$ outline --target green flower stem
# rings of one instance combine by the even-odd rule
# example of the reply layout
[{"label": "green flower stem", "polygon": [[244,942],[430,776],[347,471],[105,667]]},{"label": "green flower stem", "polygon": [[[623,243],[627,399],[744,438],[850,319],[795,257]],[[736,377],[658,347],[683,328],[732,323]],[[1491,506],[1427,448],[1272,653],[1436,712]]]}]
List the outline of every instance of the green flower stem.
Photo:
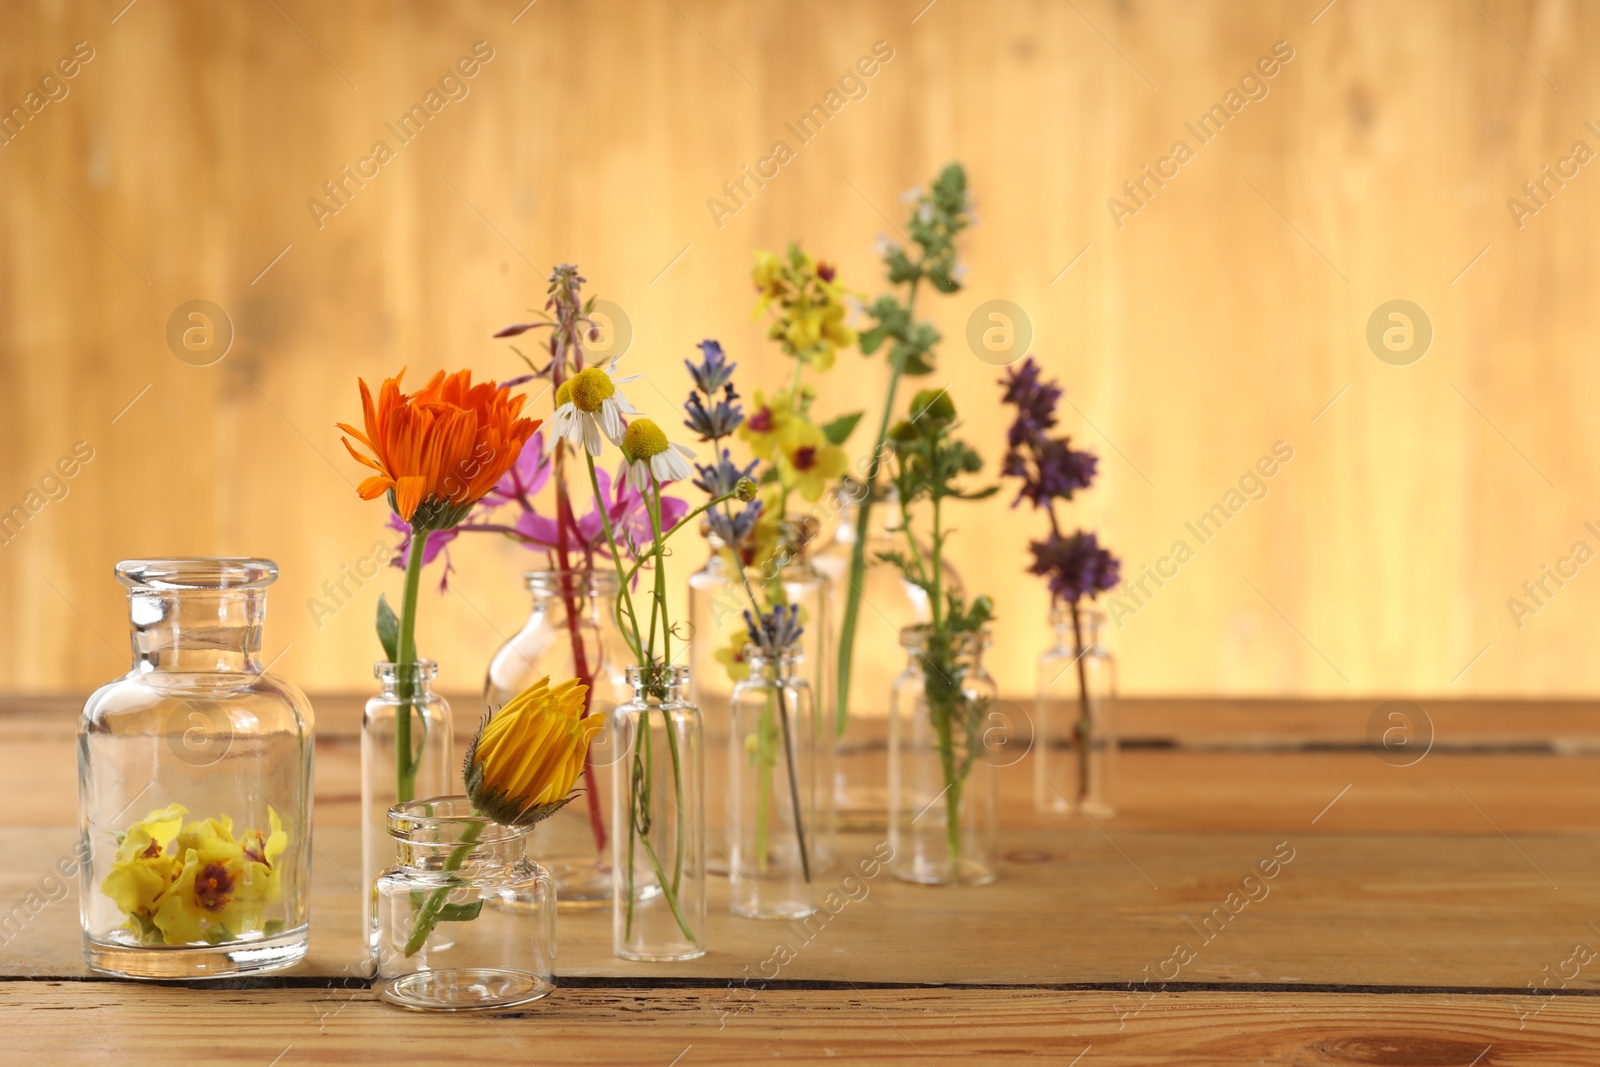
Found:
[{"label": "green flower stem", "polygon": [[1088,691],[1083,640],[1078,603],[1075,599],[1071,605],[1071,609],[1077,657],[1077,669],[1080,709],[1080,716],[1076,729],[1079,750],[1080,778],[1078,788],[1079,807],[1089,794],[1090,784],[1090,745],[1093,727]]},{"label": "green flower stem", "polygon": [[428,533],[414,527],[409,546],[398,638],[397,657],[399,707],[396,711],[395,738],[396,762],[396,802],[402,803],[414,800],[415,784],[421,756],[412,752],[411,714],[415,697],[414,664],[416,660],[415,628],[420,580]]},{"label": "green flower stem", "polygon": [[[899,382],[904,372],[903,359],[891,359],[891,374],[879,426],[866,474],[866,490],[857,512],[855,541],[852,547],[845,607],[841,623],[837,673],[836,732],[842,736],[847,726],[849,714],[849,699],[854,641],[859,619],[866,565],[865,551],[870,528],[872,495],[880,470],[880,460],[889,427]],[[910,283],[906,308],[909,317],[913,314],[920,277],[914,277]]]},{"label": "green flower stem", "polygon": [[[624,637],[628,641],[636,662],[642,665],[645,661],[645,650],[640,638],[638,624],[630,590],[629,575],[624,574],[620,552],[610,521],[608,508],[599,488],[593,457],[585,450],[584,455],[595,501],[602,520],[603,527],[619,579],[619,594],[616,611],[617,621]],[[624,606],[628,617],[625,623],[623,618]]]},{"label": "green flower stem", "polygon": [[797,768],[791,726],[788,717],[781,683],[775,691],[778,704],[778,716],[782,731],[790,791],[791,809],[794,820],[804,879],[809,884],[811,880],[811,866],[801,811],[798,787]]},{"label": "green flower stem", "polygon": [[[405,947],[405,955],[408,959],[421,949],[436,927],[453,886],[447,885],[436,889],[431,893],[418,913]],[[476,847],[488,821],[470,823],[463,832],[461,842],[447,857],[442,872],[452,872],[458,870]]]},{"label": "green flower stem", "polygon": [[[651,474],[651,491],[644,496],[654,541],[656,597],[663,625],[662,662],[670,664],[670,623],[667,616],[665,574],[664,566],[665,546],[661,525],[660,485]],[[663,706],[662,711],[663,724],[672,760],[679,825],[675,837],[675,855],[672,893],[677,894],[680,884],[685,852],[684,815],[684,789],[679,748],[670,713]],[[673,901],[675,914],[678,909]]]}]

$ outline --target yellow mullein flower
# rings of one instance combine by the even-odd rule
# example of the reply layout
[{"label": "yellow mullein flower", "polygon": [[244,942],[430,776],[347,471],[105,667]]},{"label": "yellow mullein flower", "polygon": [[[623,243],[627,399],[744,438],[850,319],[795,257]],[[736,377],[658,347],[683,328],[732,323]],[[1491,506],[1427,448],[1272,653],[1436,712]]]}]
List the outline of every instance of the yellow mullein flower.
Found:
[{"label": "yellow mullein flower", "polygon": [[751,412],[737,431],[740,438],[745,441],[756,458],[766,461],[773,459],[777,436],[794,418],[792,399],[788,391],[779,391],[768,401],[760,389],[754,391]]},{"label": "yellow mullein flower", "polygon": [[155,932],[152,919],[161,896],[170,888],[181,866],[165,850],[178,833],[186,810],[182,805],[174,804],[165,809],[150,812],[142,821],[134,823],[122,836],[111,870],[99,887],[130,920],[130,925],[148,937]]},{"label": "yellow mullein flower", "polygon": [[716,650],[713,654],[715,660],[723,665],[730,680],[737,683],[748,678],[751,672],[745,654],[745,649],[749,641],[748,633],[740,626],[732,635],[730,639],[723,648]]},{"label": "yellow mullein flower", "polygon": [[529,826],[554,813],[571,799],[571,791],[583,769],[590,743],[605,724],[601,713],[583,714],[588,688],[574,678],[550,689],[548,676],[538,680],[485,721],[467,750],[464,768],[465,790],[476,811],[505,826]]},{"label": "yellow mullein flower", "polygon": [[811,422],[797,419],[790,423],[778,436],[780,477],[809,501],[817,501],[824,493],[829,482],[843,475],[848,467],[848,458],[843,449],[828,442],[821,429]]},{"label": "yellow mullein flower", "polygon": [[173,842],[174,856],[181,858],[181,867],[172,886],[162,898],[153,921],[169,945],[203,941],[218,943],[263,930],[266,906],[278,900],[281,893],[281,877],[275,862],[287,846],[287,836],[276,811],[269,808],[270,832],[248,831],[239,840],[233,836],[231,819],[226,816],[188,824]]},{"label": "yellow mullein flower", "polygon": [[281,894],[281,875],[275,862],[288,846],[278,813],[269,807],[270,833],[252,829],[236,840],[228,816],[180,825],[187,809],[176,803],[134,824],[122,837],[112,869],[100,887],[129,918],[129,927],[139,932],[142,940],[178,944],[227,941],[265,929],[264,912]]},{"label": "yellow mullein flower", "polygon": [[831,369],[838,348],[853,346],[857,340],[857,333],[846,324],[845,290],[834,282],[836,272],[832,266],[818,261],[792,242],[786,259],[765,251],[758,251],[751,277],[760,293],[755,312],[757,318],[776,304],[779,311],[768,332],[769,338],[779,341],[787,353],[823,371]]}]

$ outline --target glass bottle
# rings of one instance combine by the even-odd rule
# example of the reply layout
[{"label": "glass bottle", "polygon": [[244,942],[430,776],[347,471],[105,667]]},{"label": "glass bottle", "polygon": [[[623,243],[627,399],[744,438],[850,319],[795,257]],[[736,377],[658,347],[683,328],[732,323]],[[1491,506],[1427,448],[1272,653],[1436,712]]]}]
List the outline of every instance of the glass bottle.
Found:
[{"label": "glass bottle", "polygon": [[378,878],[368,914],[377,967],[374,989],[382,999],[409,1008],[448,1010],[509,1007],[541,998],[553,990],[556,952],[556,891],[551,874],[525,856],[526,829],[507,827],[475,814],[466,796],[446,796],[402,803],[389,812],[386,827],[396,846],[398,861]]},{"label": "glass bottle", "polygon": [[[732,723],[730,700],[734,686],[751,673],[743,654],[748,634],[743,613],[750,608],[750,598],[721,540],[707,531],[711,554],[703,568],[689,578],[690,655],[691,700],[702,710],[706,737],[708,862],[712,871],[727,873],[730,855],[728,752]],[[798,646],[815,699],[833,688],[828,676],[832,656],[826,651],[833,645],[831,610],[823,577],[810,560],[808,549],[819,527],[815,518],[785,519],[774,559],[782,562],[775,573],[763,573],[763,564],[746,562],[750,583],[764,599],[780,588],[784,603],[799,605],[802,633]],[[833,858],[835,821],[831,793],[820,801],[815,845],[818,870],[827,870]],[[821,773],[831,778],[832,747],[818,748]],[[825,710],[817,718],[820,727],[832,717]]]},{"label": "glass bottle", "polygon": [[703,741],[699,710],[688,699],[688,669],[682,666],[648,667],[627,666],[626,674],[635,696],[613,712],[612,837],[614,954],[624,959],[662,961],[693,959],[705,954],[706,906],[706,839],[704,833]]},{"label": "glass bottle", "polygon": [[[431,689],[437,674],[437,663],[419,659],[402,671],[396,663],[376,662],[373,670],[381,689],[365,706],[361,735],[361,782],[362,886],[370,888],[380,872],[392,862],[394,851],[388,828],[388,813],[392,806],[419,798],[437,797],[455,792],[455,768],[451,760],[453,725],[449,704]],[[396,729],[404,718],[406,762],[401,762]],[[402,775],[407,783],[402,795]]]},{"label": "glass bottle", "polygon": [[1090,819],[1110,818],[1115,814],[1118,743],[1115,695],[1115,662],[1100,641],[1106,619],[1103,613],[1090,610],[1074,610],[1069,607],[1054,607],[1049,615],[1054,644],[1039,659],[1035,720],[1034,765],[1036,810],[1043,815],[1070,816],[1077,810]]},{"label": "glass bottle", "polygon": [[997,803],[995,769],[985,749],[985,732],[991,726],[997,687],[982,665],[981,654],[989,645],[989,631],[942,636],[925,626],[909,628],[901,637],[909,663],[894,684],[890,722],[889,776],[891,872],[901,880],[932,885],[981,885],[996,877]]},{"label": "glass bottle", "polygon": [[731,855],[730,904],[733,914],[748,918],[797,918],[813,913],[814,851],[823,783],[817,756],[820,743],[832,741],[818,730],[815,701],[797,648],[772,658],[752,644],[744,649],[751,676],[739,682],[732,695],[733,734],[729,752]]},{"label": "glass bottle", "polygon": [[122,561],[115,570],[128,592],[134,665],[125,676],[100,688],[87,701],[78,726],[81,910],[84,959],[92,971],[129,977],[167,979],[211,978],[282,969],[300,961],[307,949],[313,715],[309,702],[294,686],[264,671],[259,658],[267,588],[279,574],[275,562],[249,558],[174,558]]},{"label": "glass bottle", "polygon": [[589,686],[585,715],[592,709],[607,714],[608,726],[592,741],[581,783],[583,795],[535,826],[530,846],[533,856],[553,873],[562,905],[599,905],[611,899],[612,885],[605,806],[613,760],[609,711],[633,698],[623,670],[629,656],[614,613],[619,580],[614,570],[535,570],[524,575],[533,602],[531,614],[521,630],[496,651],[487,669],[483,699],[495,711],[543,676],[556,682],[577,676]]},{"label": "glass bottle", "polygon": [[[891,488],[886,498],[875,503],[865,553],[866,563],[851,662],[847,718],[838,716],[839,636],[849,591],[848,575],[855,540],[860,486],[856,486],[854,499],[841,490],[841,514],[831,542],[817,557],[814,565],[826,578],[832,625],[828,648],[827,693],[824,719],[836,736],[831,792],[837,826],[842,830],[884,831],[888,807],[887,780],[887,726],[890,695],[901,663],[900,636],[904,629],[932,620],[926,592],[905,580],[897,567],[880,559],[879,552],[903,552],[908,548],[896,496]],[[942,564],[943,588],[959,593],[962,588],[958,574],[946,563]],[[919,544],[919,550],[926,560],[928,548]]]}]

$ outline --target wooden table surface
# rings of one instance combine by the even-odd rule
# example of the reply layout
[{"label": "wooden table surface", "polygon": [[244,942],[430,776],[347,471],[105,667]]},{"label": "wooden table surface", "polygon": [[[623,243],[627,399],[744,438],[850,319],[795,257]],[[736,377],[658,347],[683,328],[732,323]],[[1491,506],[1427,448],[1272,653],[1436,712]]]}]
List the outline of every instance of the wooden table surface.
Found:
[{"label": "wooden table surface", "polygon": [[[7,1063],[279,1065],[385,1063],[732,1065],[771,1060],[922,1064],[960,1056],[975,1064],[1013,1057],[1060,1064],[1538,1065],[1600,1063],[1600,703],[1425,702],[1434,743],[1416,764],[1396,767],[1368,748],[1368,724],[1378,701],[1125,701],[1121,812],[1111,821],[1044,824],[1030,812],[1028,759],[1002,773],[1002,876],[991,887],[929,890],[881,877],[811,933],[727,916],[725,882],[714,881],[708,955],[685,965],[626,963],[610,955],[609,911],[561,911],[558,991],[526,1010],[446,1016],[403,1012],[378,1003],[359,976],[356,699],[318,698],[313,925],[310,958],[292,972],[244,981],[180,987],[119,982],[90,975],[80,959],[76,893],[46,904],[0,950],[0,1017]],[[0,698],[0,911],[24,902],[49,864],[75,844],[75,699]],[[1262,860],[1278,858],[1279,872],[1223,925],[1202,925]],[[842,857],[868,856],[882,838],[867,833],[842,839]],[[771,962],[783,944],[794,957],[779,969]]]}]

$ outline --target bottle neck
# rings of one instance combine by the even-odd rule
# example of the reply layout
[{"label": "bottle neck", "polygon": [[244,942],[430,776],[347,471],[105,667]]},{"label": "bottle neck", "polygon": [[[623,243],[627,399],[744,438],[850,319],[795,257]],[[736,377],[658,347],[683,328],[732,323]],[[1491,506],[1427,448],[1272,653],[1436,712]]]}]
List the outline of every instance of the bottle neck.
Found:
[{"label": "bottle neck", "polygon": [[[403,803],[391,808],[387,817],[388,833],[396,841],[397,859],[401,865],[417,870],[437,871],[451,869],[463,871],[496,869],[509,866],[524,859],[527,828],[504,826],[474,812],[466,796],[445,796]],[[461,850],[471,849],[463,859],[458,858]]]},{"label": "bottle neck", "polygon": [[901,631],[901,645],[907,652],[912,665],[919,666],[930,657],[941,643],[948,642],[948,654],[951,660],[975,671],[981,664],[982,653],[990,645],[990,633],[986,628],[976,633],[968,632],[941,637],[927,625],[920,625]]},{"label": "bottle neck", "polygon": [[795,684],[800,677],[802,655],[798,649],[790,649],[778,655],[769,655],[763,652],[754,644],[746,644],[743,653],[752,680],[764,681],[787,686]]},{"label": "bottle neck", "polygon": [[1076,633],[1071,606],[1056,605],[1051,608],[1049,619],[1058,645],[1077,650],[1081,645],[1085,648],[1093,648],[1100,644],[1106,617],[1103,612],[1079,607]]},{"label": "bottle neck", "polygon": [[589,602],[606,603],[616,596],[619,580],[615,571],[581,569],[563,570],[532,570],[525,574],[525,582],[536,607],[547,606],[554,602],[564,605],[570,602]]},{"label": "bottle neck", "polygon": [[634,693],[634,701],[666,704],[689,703],[689,672],[686,666],[647,667],[631,665],[625,669],[627,681]]},{"label": "bottle neck", "polygon": [[429,660],[420,660],[406,665],[404,669],[392,662],[382,661],[374,663],[374,675],[379,680],[382,697],[400,700],[400,689],[403,683],[410,682],[410,700],[425,700],[433,697],[432,684],[438,673],[437,662]]},{"label": "bottle neck", "polygon": [[259,659],[266,590],[258,589],[240,591],[192,590],[185,591],[134,589],[129,592],[131,643],[134,670],[142,672],[258,674],[263,670]]}]

